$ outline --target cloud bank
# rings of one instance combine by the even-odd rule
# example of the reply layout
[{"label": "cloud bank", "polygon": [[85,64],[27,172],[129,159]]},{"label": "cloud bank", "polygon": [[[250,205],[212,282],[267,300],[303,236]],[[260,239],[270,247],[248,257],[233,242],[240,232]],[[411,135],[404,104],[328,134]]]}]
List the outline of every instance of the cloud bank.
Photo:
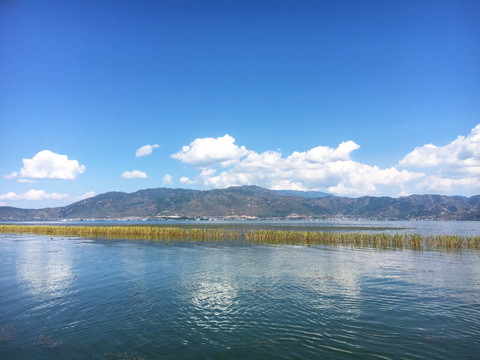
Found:
[{"label": "cloud bank", "polygon": [[418,192],[455,194],[474,193],[480,191],[480,125],[477,125],[467,137],[461,136],[445,146],[438,146],[430,144],[416,148],[399,161],[397,165],[385,168],[358,162],[352,159],[352,153],[361,147],[351,140],[342,142],[336,147],[320,146],[304,151],[296,151],[285,156],[280,151],[269,151],[258,153],[235,144],[235,139],[228,134],[217,138],[197,138],[171,157],[186,164],[195,166],[201,172],[193,179],[185,177],[179,178],[182,184],[196,183],[209,188],[220,188],[239,185],[259,185],[271,189],[312,190],[327,191],[335,195],[344,196],[382,195],[399,196]]},{"label": "cloud bank", "polygon": [[32,201],[36,202],[45,201],[50,201],[53,206],[63,206],[77,201],[86,199],[95,196],[95,194],[93,191],[87,192],[79,196],[71,196],[67,194],[53,193],[47,193],[43,190],[31,189],[24,193],[20,194],[13,192],[9,192],[4,194],[0,194],[0,206],[7,206],[13,202],[22,201]]},{"label": "cloud bank", "polygon": [[50,200],[52,199],[57,200],[66,198],[69,196],[66,194],[53,193],[47,194],[44,190],[40,190],[32,189],[23,194],[17,194],[13,192],[9,192],[0,196],[0,200],[8,200],[12,201],[21,200],[32,200],[36,201],[41,200]]},{"label": "cloud bank", "polygon": [[454,140],[446,145],[440,146],[429,144],[416,148],[399,161],[398,166],[406,168],[416,168],[426,172],[427,176],[417,185],[418,191],[448,193],[457,191],[457,189],[472,190],[480,190],[480,124],[471,130],[470,134],[466,136],[459,136]]}]

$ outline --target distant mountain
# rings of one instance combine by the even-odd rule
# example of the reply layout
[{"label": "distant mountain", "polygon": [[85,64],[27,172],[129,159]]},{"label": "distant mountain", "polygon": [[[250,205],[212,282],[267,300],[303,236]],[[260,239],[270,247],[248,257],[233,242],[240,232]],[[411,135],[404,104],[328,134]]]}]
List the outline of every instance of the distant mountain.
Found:
[{"label": "distant mountain", "polygon": [[213,217],[234,218],[273,218],[288,219],[311,218],[392,219],[480,220],[480,196],[469,197],[433,195],[415,195],[397,198],[368,196],[357,198],[336,197],[314,192],[309,194],[286,191],[274,191],[255,186],[242,186],[202,191],[196,190],[160,188],[140,190],[134,193],[110,192],[80,201],[64,207],[41,209],[22,209],[10,207],[0,207],[0,221],[56,220],[89,219],[115,219],[138,218],[146,219],[175,218],[209,218]]}]

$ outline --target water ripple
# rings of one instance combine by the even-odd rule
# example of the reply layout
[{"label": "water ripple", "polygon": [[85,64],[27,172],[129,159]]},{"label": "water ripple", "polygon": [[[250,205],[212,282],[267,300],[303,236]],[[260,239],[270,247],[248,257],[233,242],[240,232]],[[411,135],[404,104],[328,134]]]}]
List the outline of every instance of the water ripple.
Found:
[{"label": "water ripple", "polygon": [[85,239],[53,240],[43,237],[16,237],[12,239],[3,237],[0,242],[0,250],[5,256],[0,265],[0,351],[4,358],[72,359],[137,358],[149,359],[168,358],[234,358],[425,359],[474,358],[480,351],[480,304],[478,300],[480,266],[476,255],[377,251],[369,249],[325,249],[294,247],[269,247],[211,244],[170,244],[124,241],[88,241],[85,247]]}]

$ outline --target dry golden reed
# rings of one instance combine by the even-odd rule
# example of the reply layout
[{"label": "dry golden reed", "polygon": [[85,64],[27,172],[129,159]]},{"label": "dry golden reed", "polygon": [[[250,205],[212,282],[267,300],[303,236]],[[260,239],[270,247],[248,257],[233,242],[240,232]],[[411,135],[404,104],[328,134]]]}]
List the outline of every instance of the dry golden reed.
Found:
[{"label": "dry golden reed", "polygon": [[416,250],[431,249],[480,249],[480,236],[471,236],[465,237],[453,235],[443,235],[425,236],[417,234],[400,234],[344,232],[293,231],[277,230],[237,230],[217,228],[191,228],[155,226],[61,226],[39,225],[0,225],[0,233],[27,233],[56,236],[79,236],[136,239],[164,240],[215,241],[244,241],[250,243],[262,244],[318,245],[363,247],[392,249],[412,249]]}]

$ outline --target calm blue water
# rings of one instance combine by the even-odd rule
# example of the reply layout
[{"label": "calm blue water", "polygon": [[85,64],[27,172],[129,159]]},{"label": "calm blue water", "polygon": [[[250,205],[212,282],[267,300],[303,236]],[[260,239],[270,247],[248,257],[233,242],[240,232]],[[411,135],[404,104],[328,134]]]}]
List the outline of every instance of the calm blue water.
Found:
[{"label": "calm blue water", "polygon": [[237,243],[207,243],[130,241],[0,234],[0,359],[160,359],[169,358],[214,359],[273,358],[296,359],[478,359],[480,355],[480,252],[403,251],[289,246],[262,246]]}]

